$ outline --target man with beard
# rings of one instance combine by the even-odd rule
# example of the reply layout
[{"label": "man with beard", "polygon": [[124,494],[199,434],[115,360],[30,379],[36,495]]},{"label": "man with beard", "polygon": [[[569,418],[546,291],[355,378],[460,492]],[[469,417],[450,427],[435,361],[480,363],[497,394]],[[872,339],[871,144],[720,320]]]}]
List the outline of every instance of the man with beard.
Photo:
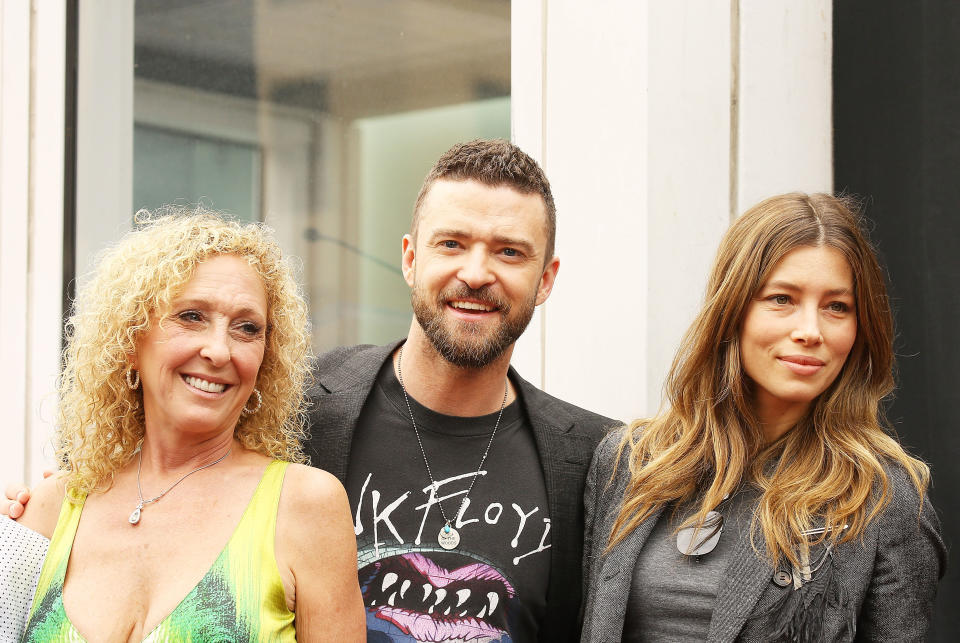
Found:
[{"label": "man with beard", "polygon": [[305,448],[315,466],[328,470],[345,484],[354,514],[358,548],[358,573],[367,613],[368,641],[573,641],[579,639],[584,480],[594,447],[615,422],[552,397],[523,380],[509,364],[513,348],[538,306],[549,297],[560,263],[554,254],[555,208],[548,180],[536,162],[516,146],[500,139],[457,144],[442,156],[425,179],[415,205],[411,230],[402,240],[402,273],[410,287],[414,315],[408,336],[389,345],[341,347],[318,358],[310,421],[312,436]]},{"label": "man with beard", "polygon": [[595,445],[613,421],[553,398],[523,380],[509,364],[514,344],[552,288],[560,262],[554,253],[555,207],[547,178],[534,160],[510,142],[481,140],[455,146],[441,157],[426,178],[416,202],[411,230],[402,240],[402,272],[411,289],[414,317],[407,338],[386,346],[359,346],[337,349],[319,358],[309,453],[314,464],[337,475],[346,485],[355,517],[360,575],[371,641],[561,641],[578,639],[583,521],[581,502],[585,474]]}]

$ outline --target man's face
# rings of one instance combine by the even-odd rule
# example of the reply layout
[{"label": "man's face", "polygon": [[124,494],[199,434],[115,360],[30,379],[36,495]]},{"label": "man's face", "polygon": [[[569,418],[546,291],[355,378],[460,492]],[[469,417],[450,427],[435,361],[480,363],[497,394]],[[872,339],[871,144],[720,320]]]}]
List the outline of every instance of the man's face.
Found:
[{"label": "man's face", "polygon": [[416,241],[405,235],[403,245],[403,270],[405,279],[412,289],[412,304],[417,322],[436,350],[450,363],[465,368],[482,368],[503,355],[523,332],[530,320],[535,306],[545,301],[551,291],[559,263],[555,256],[546,261],[544,255],[547,240],[545,207],[539,194],[523,194],[508,186],[491,187],[472,180],[461,181],[439,180],[433,184],[422,203]]}]

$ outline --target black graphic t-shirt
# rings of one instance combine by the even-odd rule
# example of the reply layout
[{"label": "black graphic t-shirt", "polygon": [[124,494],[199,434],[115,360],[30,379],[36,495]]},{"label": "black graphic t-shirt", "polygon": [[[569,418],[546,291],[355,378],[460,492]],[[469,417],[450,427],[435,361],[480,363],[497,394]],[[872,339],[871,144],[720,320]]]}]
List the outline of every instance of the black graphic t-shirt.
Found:
[{"label": "black graphic t-shirt", "polygon": [[[519,642],[534,641],[544,614],[550,563],[550,522],[545,485],[532,431],[518,401],[506,407],[483,468],[463,507],[459,507],[476,472],[496,422],[497,414],[466,418],[438,414],[409,399],[436,484],[431,485],[396,375],[389,360],[383,367],[363,409],[353,439],[346,487],[354,516],[358,550],[358,573],[367,614],[368,642],[402,642],[424,641]],[[438,545],[438,535],[444,525],[438,502],[461,537],[459,545],[449,552]]]}]

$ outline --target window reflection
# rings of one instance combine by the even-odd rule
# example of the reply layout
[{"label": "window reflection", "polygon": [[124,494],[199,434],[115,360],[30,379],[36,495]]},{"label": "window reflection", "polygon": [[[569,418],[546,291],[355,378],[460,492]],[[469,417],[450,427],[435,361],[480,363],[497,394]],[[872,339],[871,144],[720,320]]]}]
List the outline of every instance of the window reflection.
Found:
[{"label": "window reflection", "polygon": [[348,2],[289,0],[137,0],[135,18],[135,66],[134,209],[169,202],[202,202],[245,219],[262,219],[275,228],[286,250],[302,258],[304,290],[311,302],[315,347],[318,352],[338,344],[387,341],[405,334],[410,318],[408,289],[399,272],[400,238],[407,231],[416,191],[433,161],[454,142],[479,137],[509,137],[510,37],[509,0],[477,2],[462,0],[352,0]]}]

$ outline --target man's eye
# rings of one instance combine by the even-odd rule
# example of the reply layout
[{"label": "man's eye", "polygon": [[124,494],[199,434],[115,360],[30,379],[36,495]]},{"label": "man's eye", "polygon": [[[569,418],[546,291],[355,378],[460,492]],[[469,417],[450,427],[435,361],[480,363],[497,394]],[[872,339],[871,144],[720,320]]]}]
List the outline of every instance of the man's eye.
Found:
[{"label": "man's eye", "polygon": [[515,249],[513,248],[506,248],[502,251],[506,256],[513,257],[519,256],[519,252]]},{"label": "man's eye", "polygon": [[459,245],[457,241],[451,240],[447,240],[442,242],[442,246],[446,248],[452,249],[456,249]]}]

